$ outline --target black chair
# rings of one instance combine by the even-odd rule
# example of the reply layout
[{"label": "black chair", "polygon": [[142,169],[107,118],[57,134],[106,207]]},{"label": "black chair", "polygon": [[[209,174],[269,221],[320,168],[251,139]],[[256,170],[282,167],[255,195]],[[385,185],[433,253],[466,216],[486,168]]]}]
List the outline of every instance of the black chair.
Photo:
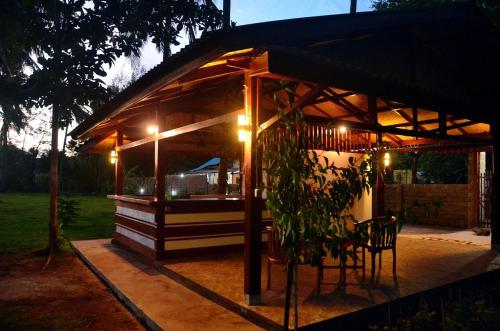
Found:
[{"label": "black chair", "polygon": [[357,245],[362,248],[362,259],[363,279],[365,279],[365,250],[369,251],[371,255],[372,268],[371,271],[371,281],[374,280],[376,264],[376,254],[379,254],[379,269],[381,268],[382,254],[383,250],[392,250],[393,258],[393,275],[396,275],[396,247],[398,228],[397,219],[393,216],[391,217],[378,217],[365,221],[357,222],[356,226],[356,230],[360,238],[361,238]]}]

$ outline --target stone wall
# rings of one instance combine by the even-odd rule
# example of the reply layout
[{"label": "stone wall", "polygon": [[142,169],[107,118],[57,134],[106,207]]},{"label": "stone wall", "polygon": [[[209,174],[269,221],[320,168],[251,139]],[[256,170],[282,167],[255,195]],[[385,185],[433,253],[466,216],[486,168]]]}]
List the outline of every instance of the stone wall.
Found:
[{"label": "stone wall", "polygon": [[469,184],[389,184],[385,186],[385,210],[399,211],[406,207],[411,207],[417,200],[420,204],[429,205],[434,201],[441,201],[442,205],[437,218],[433,216],[426,218],[422,208],[412,208],[418,218],[419,224],[430,224],[466,228],[474,226],[473,222],[472,197]]}]

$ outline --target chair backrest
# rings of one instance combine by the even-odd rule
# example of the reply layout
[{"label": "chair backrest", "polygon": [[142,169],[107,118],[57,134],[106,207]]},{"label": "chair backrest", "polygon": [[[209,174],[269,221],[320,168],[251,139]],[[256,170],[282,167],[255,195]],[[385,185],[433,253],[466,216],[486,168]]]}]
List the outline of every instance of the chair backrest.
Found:
[{"label": "chair backrest", "polygon": [[268,234],[267,249],[267,253],[269,258],[276,261],[280,261],[284,263],[286,260],[280,238],[278,229],[271,226],[266,226],[267,236]]},{"label": "chair backrest", "polygon": [[372,219],[370,223],[370,242],[371,246],[378,248],[393,248],[396,244],[398,228],[397,223],[397,219],[393,216],[391,217],[377,217]]}]

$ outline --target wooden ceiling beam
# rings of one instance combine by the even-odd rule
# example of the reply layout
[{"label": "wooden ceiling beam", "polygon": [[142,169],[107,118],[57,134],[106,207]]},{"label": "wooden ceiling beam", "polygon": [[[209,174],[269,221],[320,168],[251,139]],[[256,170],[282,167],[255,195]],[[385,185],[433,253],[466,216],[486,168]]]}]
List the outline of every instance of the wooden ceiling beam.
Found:
[{"label": "wooden ceiling beam", "polygon": [[[284,110],[283,115],[285,115],[296,109],[309,105],[323,93],[324,86],[319,85],[313,87],[296,101],[293,106],[287,106]],[[257,133],[258,134],[270,127],[280,119],[280,115],[276,114],[266,121],[259,126]]]},{"label": "wooden ceiling beam", "polygon": [[208,66],[210,67],[201,68],[190,73],[177,80],[178,84],[194,83],[204,81],[208,79],[212,79],[221,77],[229,75],[239,74],[243,73],[243,68],[234,68],[228,67],[225,63],[224,65]]},{"label": "wooden ceiling beam", "polygon": [[235,122],[238,115],[244,113],[244,109],[242,109],[223,115],[207,120],[194,123],[183,126],[175,129],[169,130],[135,141],[134,142],[117,147],[117,151],[127,150],[128,149],[133,148],[153,142],[156,140],[160,140],[169,138],[210,127],[224,123]]},{"label": "wooden ceiling beam", "polygon": [[323,95],[331,101],[344,109],[358,119],[362,121],[364,121],[368,120],[368,114],[353,104],[343,98],[336,92],[332,89],[326,87],[324,95],[323,93]]},{"label": "wooden ceiling beam", "polygon": [[328,118],[316,116],[305,116],[306,121],[314,124],[318,124],[338,126],[344,126],[358,130],[373,132],[389,133],[390,134],[411,137],[417,137],[428,138],[436,140],[476,143],[490,143],[491,139],[490,137],[484,135],[468,136],[442,135],[426,131],[421,131],[407,130],[396,128],[389,128],[364,122],[356,122],[341,120],[330,119]]},{"label": "wooden ceiling beam", "polygon": [[[473,125],[478,124],[478,122],[472,121],[465,121],[467,122],[458,123],[448,126],[446,126],[444,127],[445,131],[461,128]],[[443,131],[442,130],[444,129],[441,127],[436,129],[431,130],[427,131],[430,133]]]}]

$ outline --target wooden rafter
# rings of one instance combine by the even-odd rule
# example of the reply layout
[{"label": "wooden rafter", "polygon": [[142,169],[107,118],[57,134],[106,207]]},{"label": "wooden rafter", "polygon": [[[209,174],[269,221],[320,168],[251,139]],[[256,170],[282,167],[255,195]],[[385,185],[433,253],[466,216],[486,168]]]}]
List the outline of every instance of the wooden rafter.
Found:
[{"label": "wooden rafter", "polygon": [[[414,121],[413,116],[411,116],[405,113],[402,108],[390,101],[383,99],[381,100],[387,105],[393,109],[391,110],[395,112],[401,117],[408,122],[408,125],[413,125]],[[427,130],[424,126],[417,123],[418,130],[425,131]],[[414,114],[414,112],[411,113]]]},{"label": "wooden rafter", "polygon": [[357,122],[342,120],[331,119],[317,116],[304,116],[307,122],[318,124],[340,126],[345,126],[349,128],[371,132],[381,132],[385,134],[402,135],[400,136],[416,137],[429,138],[435,140],[442,140],[463,142],[476,143],[487,143],[491,140],[483,135],[471,136],[473,135],[465,136],[441,135],[426,131],[421,131],[407,130],[396,128],[389,128],[369,123]]},{"label": "wooden rafter", "polygon": [[362,110],[358,107],[353,104],[342,97],[336,92],[332,89],[330,88],[326,88],[325,91],[324,96],[334,103],[338,105],[353,115],[353,116],[362,121],[366,121],[367,119],[367,113]]},{"label": "wooden rafter", "polygon": [[[446,131],[456,129],[465,127],[473,125],[478,124],[478,122],[472,121],[465,121],[467,122],[457,123],[450,126],[445,126],[445,129]],[[438,129],[429,130],[428,132],[430,133],[435,132],[441,132],[439,131],[443,129],[442,128],[438,128]]]},{"label": "wooden rafter", "polygon": [[213,126],[225,123],[236,121],[237,116],[244,113],[243,109],[226,114],[207,120],[194,123],[178,128],[170,130],[165,131],[136,141],[120,146],[116,151],[121,151],[136,147],[153,142],[157,140],[161,140],[173,137],[191,132],[196,131]]},{"label": "wooden rafter", "polygon": [[[313,87],[296,101],[293,106],[287,106],[284,110],[283,114],[285,115],[296,109],[307,106],[319,96],[323,93],[324,86],[317,86]],[[266,121],[260,125],[259,130],[258,128],[257,135],[271,126],[275,123],[280,119],[280,115],[276,114]]]}]

